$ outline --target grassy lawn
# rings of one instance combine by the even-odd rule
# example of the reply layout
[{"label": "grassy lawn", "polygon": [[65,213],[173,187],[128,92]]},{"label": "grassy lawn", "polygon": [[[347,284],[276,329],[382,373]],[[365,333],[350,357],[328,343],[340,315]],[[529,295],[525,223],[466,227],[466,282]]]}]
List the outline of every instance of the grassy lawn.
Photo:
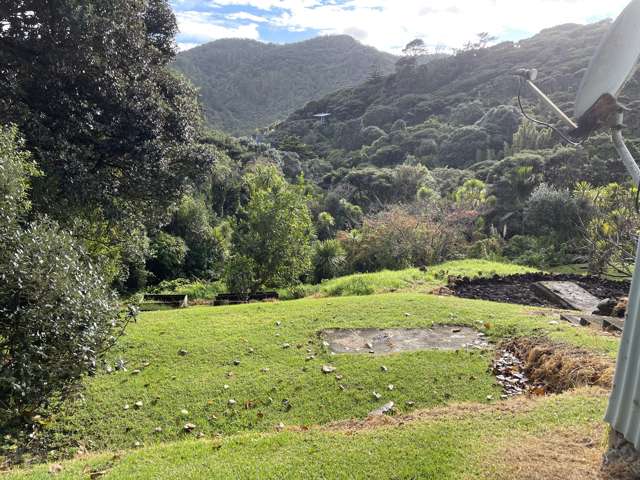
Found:
[{"label": "grassy lawn", "polygon": [[[449,275],[471,277],[514,274],[532,272],[537,271],[532,268],[523,266],[484,260],[457,260],[430,267],[424,272],[416,268],[394,271],[385,271],[373,273],[355,274],[326,281],[318,285],[306,285],[301,288],[306,296],[332,297],[341,296],[368,295],[378,293],[401,292],[414,292],[429,293],[435,288],[445,285]],[[290,298],[293,294],[287,290],[280,292],[283,298]]]},{"label": "grassy lawn", "polygon": [[[247,433],[219,439],[185,440],[176,443],[160,444],[120,453],[92,456],[65,463],[61,473],[54,478],[64,479],[87,478],[90,472],[105,472],[106,479],[219,479],[242,478],[278,479],[289,478],[320,479],[384,478],[405,479],[513,479],[510,469],[518,466],[506,462],[502,452],[511,445],[532,436],[541,437],[548,443],[556,434],[574,428],[580,436],[601,415],[606,399],[601,392],[586,391],[527,402],[508,401],[510,408],[501,410],[486,409],[476,412],[466,408],[460,413],[438,415],[432,418],[418,419],[404,425],[353,430],[312,429],[308,431],[286,431],[279,433]],[[16,472],[5,477],[12,479],[50,479],[49,467],[43,466],[31,471]],[[601,439],[595,437],[596,449]],[[552,478],[587,478],[587,477],[557,477]]]},{"label": "grassy lawn", "polygon": [[[607,397],[587,391],[529,401],[526,408],[501,409],[500,405],[520,405],[521,401],[494,401],[501,393],[487,369],[494,354],[489,351],[428,351],[381,356],[331,355],[317,335],[324,328],[389,327],[416,327],[443,324],[474,326],[494,341],[511,336],[545,334],[553,338],[615,356],[619,340],[588,329],[573,328],[567,324],[548,323],[557,317],[549,310],[404,292],[395,294],[328,298],[310,298],[293,301],[221,307],[203,307],[144,313],[111,354],[110,362],[123,358],[128,371],[104,372],[86,380],[82,398],[67,402],[61,412],[46,420],[45,430],[65,454],[73,453],[72,446],[83,445],[92,456],[65,463],[61,478],[84,478],[88,468],[109,470],[106,478],[498,478],[493,474],[483,477],[498,461],[488,461],[512,435],[543,435],[549,431],[576,426],[582,428],[600,420]],[[360,418],[392,399],[400,415],[445,408],[444,414],[407,422],[405,426],[370,428],[350,434],[330,426],[331,422]],[[49,478],[48,466],[11,473],[7,478]],[[471,413],[453,414],[459,402],[472,403]],[[477,264],[471,261],[463,275],[480,271]],[[331,364],[337,371],[323,375],[320,367]],[[384,284],[393,274],[384,272],[377,284]],[[196,425],[191,434],[183,431],[187,422]],[[286,431],[275,432],[281,422]]]}]

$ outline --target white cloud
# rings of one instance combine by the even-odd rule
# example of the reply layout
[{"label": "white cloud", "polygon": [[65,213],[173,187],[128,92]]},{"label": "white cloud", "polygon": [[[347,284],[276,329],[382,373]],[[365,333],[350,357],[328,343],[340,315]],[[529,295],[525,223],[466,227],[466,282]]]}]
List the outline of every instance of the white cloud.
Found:
[{"label": "white cloud", "polygon": [[[274,24],[286,28],[316,29],[324,33],[342,33],[359,32],[359,36],[364,42],[380,49],[398,53],[400,47],[412,39],[419,37],[432,45],[442,44],[457,48],[481,31],[486,31],[503,39],[514,32],[526,35],[533,34],[544,28],[564,23],[586,23],[596,18],[604,18],[617,15],[629,0],[535,0],[433,0],[427,3],[423,0],[350,0],[343,3],[307,6],[302,2],[294,2],[286,12],[273,18]],[[281,2],[255,0],[254,3],[272,4]]]},{"label": "white cloud", "polygon": [[[206,7],[208,12],[177,11],[181,34],[180,41],[188,43],[209,41],[225,37],[241,37],[259,39],[259,25],[266,25],[284,32],[318,31],[323,34],[350,34],[364,43],[398,54],[405,44],[415,38],[423,38],[428,45],[444,45],[456,48],[473,39],[477,33],[485,31],[502,39],[518,39],[530,36],[545,28],[564,23],[584,23],[617,15],[630,0],[329,0],[211,0],[200,2],[189,0],[174,0],[174,4],[184,6],[198,4],[197,8]],[[252,11],[235,11],[241,8]],[[229,6],[234,11],[227,14]],[[242,25],[239,21],[252,23]]]},{"label": "white cloud", "polygon": [[265,23],[269,22],[269,19],[261,16],[256,15],[246,12],[237,12],[235,13],[228,14],[224,17],[229,20],[247,20],[252,21],[258,23]]},{"label": "white cloud", "polygon": [[186,46],[193,45],[223,38],[242,38],[259,39],[258,25],[254,23],[243,25],[231,26],[226,24],[210,14],[204,12],[186,11],[176,13],[182,41],[181,45]]}]

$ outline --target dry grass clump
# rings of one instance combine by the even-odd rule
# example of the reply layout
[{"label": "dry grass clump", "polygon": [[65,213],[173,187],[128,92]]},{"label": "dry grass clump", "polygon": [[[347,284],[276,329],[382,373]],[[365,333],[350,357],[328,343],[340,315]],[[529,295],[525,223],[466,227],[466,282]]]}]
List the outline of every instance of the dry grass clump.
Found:
[{"label": "dry grass clump", "polygon": [[597,386],[605,388],[611,388],[615,367],[614,363],[609,357],[572,346],[552,341],[545,338],[519,338],[503,343],[503,348],[515,355],[525,363],[525,372],[532,383],[544,385],[546,393],[559,393],[574,388],[586,386]]}]

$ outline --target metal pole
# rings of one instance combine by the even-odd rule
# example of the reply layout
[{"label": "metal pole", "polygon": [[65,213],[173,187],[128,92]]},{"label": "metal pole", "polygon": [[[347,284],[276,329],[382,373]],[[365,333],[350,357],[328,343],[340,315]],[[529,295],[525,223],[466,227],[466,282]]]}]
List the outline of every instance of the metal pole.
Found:
[{"label": "metal pole", "polygon": [[[634,445],[636,449],[640,449],[640,311],[640,242],[636,254],[635,267],[629,297],[627,312],[622,338],[618,355],[613,388],[610,397],[605,419],[612,427],[616,431],[623,435],[626,440]],[[637,186],[640,182],[640,169],[625,144],[622,135],[623,113],[619,111],[616,125],[613,131],[613,140],[620,157]]]},{"label": "metal pole", "polygon": [[568,126],[574,130],[578,128],[577,124],[575,123],[546,95],[529,79],[525,77],[525,80],[527,83],[541,100]]}]

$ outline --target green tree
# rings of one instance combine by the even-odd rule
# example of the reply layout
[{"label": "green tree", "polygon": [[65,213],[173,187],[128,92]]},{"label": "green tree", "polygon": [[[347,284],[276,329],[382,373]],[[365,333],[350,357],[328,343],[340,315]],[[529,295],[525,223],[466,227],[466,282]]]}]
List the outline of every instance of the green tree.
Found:
[{"label": "green tree", "polygon": [[170,205],[179,198],[186,181],[193,180],[214,159],[212,150],[198,143],[199,111],[195,90],[169,69],[175,50],[176,21],[167,0],[62,0],[53,2],[44,0],[4,1],[0,14],[0,118],[18,126],[35,161],[46,177],[34,180],[33,203],[36,211],[49,213],[62,222],[77,215],[117,222],[133,217],[142,223],[155,226]]},{"label": "green tree", "polygon": [[326,279],[330,279],[339,276],[344,267],[346,259],[346,253],[340,242],[340,241],[333,239],[318,242],[314,245],[313,260],[313,269],[314,281],[318,283]]},{"label": "green tree", "polygon": [[[252,279],[251,289],[288,287],[295,284],[311,269],[311,242],[314,232],[303,184],[289,185],[276,167],[268,164],[258,164],[244,177],[249,194],[249,199],[239,220],[233,236],[233,251],[236,258],[233,262],[243,264],[250,273],[235,269],[234,275],[241,274]],[[236,279],[227,277],[228,283],[233,284]],[[244,257],[243,261],[236,259]]]}]

